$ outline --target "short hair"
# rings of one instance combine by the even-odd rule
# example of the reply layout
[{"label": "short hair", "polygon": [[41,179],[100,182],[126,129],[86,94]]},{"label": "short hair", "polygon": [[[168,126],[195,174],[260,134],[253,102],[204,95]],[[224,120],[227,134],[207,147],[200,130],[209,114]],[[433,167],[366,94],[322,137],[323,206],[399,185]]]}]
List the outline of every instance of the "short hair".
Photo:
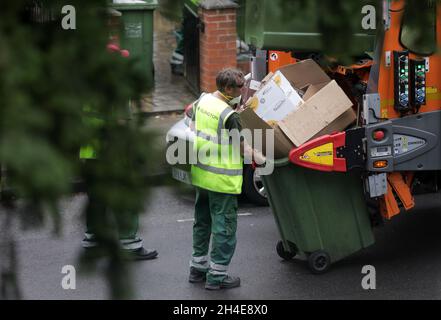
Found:
[{"label": "short hair", "polygon": [[233,68],[227,68],[220,71],[217,75],[216,80],[216,84],[217,88],[220,92],[224,92],[227,87],[235,87],[242,86],[244,82],[244,76],[243,72],[237,69]]}]

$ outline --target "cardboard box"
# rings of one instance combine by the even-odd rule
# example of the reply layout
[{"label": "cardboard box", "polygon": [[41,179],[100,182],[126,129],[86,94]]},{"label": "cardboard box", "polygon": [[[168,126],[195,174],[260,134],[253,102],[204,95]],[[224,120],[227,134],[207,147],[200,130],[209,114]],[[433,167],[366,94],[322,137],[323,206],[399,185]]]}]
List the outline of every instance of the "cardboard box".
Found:
[{"label": "cardboard box", "polygon": [[289,98],[285,98],[285,99],[281,101],[277,104],[272,106],[262,115],[260,116],[264,121],[269,122],[277,122],[281,120],[287,116],[290,113],[297,109],[299,104],[294,102],[290,99]]},{"label": "cardboard box", "polygon": [[[277,159],[288,157],[289,152],[294,146],[292,143],[280,129],[277,125],[273,127],[261,119],[251,108],[246,108],[239,113],[240,115],[243,128],[254,129],[262,129],[263,136],[262,139],[262,149],[258,148],[264,155],[267,155],[266,148],[266,130],[270,129],[274,129],[274,158]],[[246,141],[254,148],[257,147],[250,141]]]},{"label": "cardboard box", "polygon": [[[292,111],[276,123],[271,126],[257,115],[252,108],[246,108],[240,112],[243,128],[268,130],[266,129],[274,129],[275,143],[274,156],[276,159],[286,157],[294,146],[298,146],[314,138],[337,131],[343,130],[356,120],[355,112],[352,109],[352,103],[335,81],[331,80],[321,68],[312,60],[305,60],[295,64],[282,67],[280,71],[293,87],[304,92],[303,101],[296,110]],[[264,142],[262,153],[266,155],[266,147]],[[252,105],[254,97],[249,100],[248,105]],[[289,101],[290,96],[286,97]]]},{"label": "cardboard box", "polygon": [[282,90],[285,94],[287,96],[291,95],[291,93],[295,92],[297,93],[289,81],[283,74],[281,71],[276,71],[273,76],[272,79]]},{"label": "cardboard box", "polygon": [[300,105],[298,109],[289,114],[278,123],[280,128],[295,146],[299,146],[311,139],[317,136],[343,130],[356,120],[355,112],[352,109],[352,102],[334,80],[331,80],[321,68],[314,61],[309,59],[281,68],[280,70],[290,82],[294,86],[306,90],[303,98],[305,101]]},{"label": "cardboard box", "polygon": [[249,105],[256,113],[260,117],[261,117],[274,106],[279,105],[286,99],[284,92],[281,89],[275,82],[270,81],[265,85],[258,91],[255,94],[251,99],[251,104]]},{"label": "cardboard box", "polygon": [[254,96],[251,99],[249,106],[255,111],[257,115],[265,121],[280,121],[297,108],[303,101],[302,99],[296,91],[290,84],[288,80],[284,77],[282,73],[277,72],[270,80],[266,82],[260,90],[256,92]]},{"label": "cardboard box", "polygon": [[279,70],[290,82],[293,87],[302,90],[309,87],[310,85],[314,85],[323,83],[327,83],[331,80],[327,74],[322,70],[320,66],[311,59],[300,61],[294,64],[288,65],[281,68]]}]

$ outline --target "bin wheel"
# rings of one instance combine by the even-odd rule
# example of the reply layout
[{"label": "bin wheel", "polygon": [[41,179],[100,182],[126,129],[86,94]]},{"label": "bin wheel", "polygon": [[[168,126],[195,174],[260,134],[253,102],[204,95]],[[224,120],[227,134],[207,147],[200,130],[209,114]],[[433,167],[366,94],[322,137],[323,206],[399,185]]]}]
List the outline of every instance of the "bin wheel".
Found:
[{"label": "bin wheel", "polygon": [[283,259],[288,261],[292,259],[296,254],[295,252],[289,252],[284,249],[283,242],[281,241],[279,241],[276,246],[276,250],[278,255]]},{"label": "bin wheel", "polygon": [[308,263],[310,271],[315,274],[321,274],[326,272],[329,268],[331,264],[331,261],[329,256],[327,252],[320,250],[309,255],[308,259]]}]

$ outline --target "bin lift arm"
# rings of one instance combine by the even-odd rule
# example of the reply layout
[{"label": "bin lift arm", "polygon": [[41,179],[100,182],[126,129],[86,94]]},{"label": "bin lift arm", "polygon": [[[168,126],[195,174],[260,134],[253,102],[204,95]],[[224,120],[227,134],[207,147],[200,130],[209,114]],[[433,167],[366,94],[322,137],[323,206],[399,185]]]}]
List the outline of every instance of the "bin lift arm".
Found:
[{"label": "bin lift arm", "polygon": [[357,169],[363,169],[366,167],[365,146],[365,128],[354,128],[343,132],[339,132],[319,137],[298,147],[291,150],[289,154],[289,158],[291,162],[297,165],[311,169],[329,172],[335,171],[340,172],[345,172]]}]

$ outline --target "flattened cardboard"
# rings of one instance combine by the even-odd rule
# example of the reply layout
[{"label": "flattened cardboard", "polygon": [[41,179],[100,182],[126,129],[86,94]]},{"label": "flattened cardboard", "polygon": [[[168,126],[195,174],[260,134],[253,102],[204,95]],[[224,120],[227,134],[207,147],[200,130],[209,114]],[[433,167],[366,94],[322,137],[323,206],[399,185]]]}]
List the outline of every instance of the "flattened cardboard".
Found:
[{"label": "flattened cardboard", "polygon": [[290,82],[294,88],[302,89],[308,86],[315,84],[326,83],[332,80],[329,77],[321,68],[318,64],[311,59],[307,59],[298,62],[294,64],[287,65],[279,69]]},{"label": "flattened cardboard", "polygon": [[[274,129],[274,158],[277,159],[287,157],[290,151],[293,147],[292,143],[285,135],[276,124],[274,127],[272,127],[260,118],[251,108],[246,108],[239,112],[243,128],[254,129],[262,129],[264,136],[267,129]],[[266,156],[266,138],[262,138],[262,150],[259,150]]]},{"label": "flattened cardboard", "polygon": [[[291,113],[278,123],[282,130],[297,147],[306,142],[331,125],[334,131],[342,130],[355,120],[355,113],[353,117],[343,118],[344,122],[339,122],[339,117],[352,107],[352,103],[343,91],[334,80],[332,80],[304,103],[295,111]],[[350,123],[345,122],[350,120]],[[350,115],[349,112],[346,116]]]},{"label": "flattened cardboard", "polygon": [[332,134],[332,133],[341,131],[345,129],[350,125],[356,120],[356,115],[355,111],[351,108],[350,108],[341,115],[318,133],[314,136],[313,135],[312,139],[328,134]]},{"label": "flattened cardboard", "polygon": [[312,97],[315,94],[328,84],[328,82],[325,83],[317,84],[310,85],[307,89],[303,97],[303,98],[305,101]]}]

